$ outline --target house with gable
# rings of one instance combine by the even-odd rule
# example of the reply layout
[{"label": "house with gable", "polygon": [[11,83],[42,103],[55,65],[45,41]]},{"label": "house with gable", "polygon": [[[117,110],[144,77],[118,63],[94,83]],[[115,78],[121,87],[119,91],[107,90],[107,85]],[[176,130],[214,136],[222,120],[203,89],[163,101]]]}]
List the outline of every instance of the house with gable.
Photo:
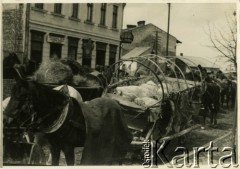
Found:
[{"label": "house with gable", "polygon": [[[134,53],[150,54],[150,53],[155,54],[162,56],[166,56],[167,55],[166,51],[167,41],[167,32],[166,32],[158,27],[151,23],[145,24],[145,21],[140,21],[136,23],[138,24],[136,25],[127,25],[127,28],[123,30],[123,33],[127,33],[131,32],[134,38],[132,42],[133,43],[123,43],[122,46],[122,56],[123,56],[133,50],[135,51]],[[170,34],[169,35],[168,56],[176,56],[176,49],[178,44],[183,43],[177,39],[177,38]],[[146,50],[144,52],[142,47],[145,47]],[[141,52],[136,52],[136,49],[137,50],[141,50]]]}]

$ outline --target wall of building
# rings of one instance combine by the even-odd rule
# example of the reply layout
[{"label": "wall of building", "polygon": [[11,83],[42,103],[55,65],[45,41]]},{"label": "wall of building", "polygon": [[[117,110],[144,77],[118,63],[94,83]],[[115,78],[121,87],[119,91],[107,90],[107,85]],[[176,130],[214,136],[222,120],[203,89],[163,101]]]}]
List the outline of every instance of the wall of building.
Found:
[{"label": "wall of building", "polygon": [[[54,33],[62,35],[66,36],[65,37],[64,43],[62,47],[62,58],[64,58],[68,57],[68,37],[74,37],[79,38],[78,46],[77,61],[81,63],[82,57],[82,40],[86,39],[90,39],[89,38],[94,41],[94,46],[92,58],[93,60],[96,56],[94,54],[94,50],[96,53],[96,42],[102,42],[107,44],[107,49],[108,49],[110,44],[113,45],[119,46],[119,42],[118,41],[106,38],[104,39],[100,37],[92,35],[88,35],[80,32],[70,31],[63,28],[64,29],[57,29],[57,30],[53,27],[46,26],[34,24],[31,24],[30,29],[33,30],[37,30],[46,33],[44,34],[43,53],[43,60],[45,60],[49,58],[50,54],[50,44],[47,40],[48,37],[50,33]],[[31,48],[31,32],[29,38],[30,37],[29,42],[30,40],[29,47],[30,48]],[[108,56],[106,56],[106,59],[108,59]],[[30,55],[30,50],[29,51],[29,57]]]},{"label": "wall of building", "polygon": [[[24,46],[27,51],[27,58],[31,60],[32,36],[32,31],[39,31],[41,35],[43,32],[42,57],[42,61],[49,59],[50,53],[50,44],[49,37],[51,33],[61,35],[65,38],[62,44],[62,58],[68,57],[68,38],[73,37],[78,39],[77,60],[78,62],[82,63],[83,45],[83,39],[92,39],[94,47],[92,53],[91,67],[95,69],[96,63],[97,52],[96,49],[96,44],[99,42],[106,44],[105,59],[104,64],[108,66],[109,62],[110,45],[116,46],[116,60],[117,62],[119,53],[120,33],[122,28],[123,14],[125,4],[119,3],[107,3],[105,25],[106,26],[100,25],[101,7],[101,3],[93,3],[93,18],[91,23],[86,22],[87,16],[87,4],[79,3],[78,18],[76,19],[71,18],[72,14],[72,4],[68,3],[62,4],[62,11],[60,16],[53,13],[54,9],[54,4],[44,4],[44,9],[36,9],[35,4],[5,4],[5,8],[3,8],[3,47],[4,53],[12,52],[21,53],[20,59],[23,60]],[[112,29],[113,12],[113,5],[118,6],[118,10],[117,27]],[[26,26],[27,9],[29,9],[29,30]],[[29,5],[29,8],[26,7]]]},{"label": "wall of building", "polygon": [[87,4],[83,3],[79,4],[79,13],[78,18],[80,20],[73,20],[68,18],[72,15],[72,4],[62,4],[62,16],[58,16],[51,14],[54,10],[54,4],[44,4],[44,11],[39,11],[34,8],[34,4],[31,4],[31,23],[36,23],[43,25],[62,27],[66,29],[70,29],[74,31],[80,31],[85,34],[92,34],[96,36],[110,38],[114,40],[119,41],[120,33],[122,26],[123,5],[121,4],[115,4],[113,5],[118,5],[119,9],[118,10],[118,20],[117,29],[113,28],[112,27],[112,16],[113,4],[108,3],[107,6],[106,23],[106,27],[101,26],[99,25],[100,21],[100,13],[101,3],[95,4],[93,6],[93,19],[92,23],[88,23],[86,22],[87,14]]},{"label": "wall of building", "polygon": [[24,21],[23,23],[24,15],[24,6],[22,5],[3,5],[3,9],[7,9],[5,10],[3,10],[3,18],[2,22],[3,30],[2,38],[3,40],[3,55],[4,57],[8,56],[8,53],[13,52],[17,53],[18,57],[19,55],[19,60],[22,61],[22,58],[21,60],[24,50]]},{"label": "wall of building", "polygon": [[[152,47],[152,49],[155,53],[156,41],[156,37],[158,36],[157,44],[158,44],[157,48],[158,52],[158,54],[162,55],[166,55],[166,49],[167,37],[167,33],[159,28],[152,24],[146,24],[148,25],[138,26],[137,27],[125,30],[126,31],[132,31],[134,38],[133,42],[130,44],[123,44],[123,54],[125,54],[131,50],[136,47],[144,46],[145,47]],[[177,39],[174,36],[170,35],[169,38],[169,46],[168,51],[169,49],[169,55],[176,55],[176,43]],[[158,32],[158,35],[156,35],[156,32]]]},{"label": "wall of building", "polygon": [[[49,33],[59,34],[64,36],[64,42],[62,45],[62,58],[68,57],[68,37],[74,37],[79,39],[78,46],[77,57],[77,61],[82,64],[82,45],[84,39],[91,39],[94,43],[94,48],[92,54],[92,58],[91,67],[95,69],[96,61],[96,43],[99,42],[105,43],[106,45],[105,65],[109,65],[109,46],[112,45],[119,46],[120,38],[120,32],[122,27],[124,4],[118,4],[108,3],[106,13],[106,22],[105,26],[100,25],[100,15],[101,3],[93,4],[93,16],[92,23],[86,22],[87,14],[87,4],[80,3],[79,8],[78,19],[71,19],[72,11],[72,4],[62,4],[62,15],[53,15],[54,8],[54,4],[44,4],[44,10],[39,10],[35,8],[35,4],[31,4],[30,23],[30,31],[32,30],[44,32],[43,55],[43,60],[49,59],[50,53],[50,44],[48,40]],[[117,28],[112,28],[112,21],[113,5],[118,5],[118,17]],[[31,46],[31,32],[30,34],[30,38],[29,49]],[[118,59],[118,49],[117,47],[116,60]],[[28,56],[30,57],[30,49]]]}]

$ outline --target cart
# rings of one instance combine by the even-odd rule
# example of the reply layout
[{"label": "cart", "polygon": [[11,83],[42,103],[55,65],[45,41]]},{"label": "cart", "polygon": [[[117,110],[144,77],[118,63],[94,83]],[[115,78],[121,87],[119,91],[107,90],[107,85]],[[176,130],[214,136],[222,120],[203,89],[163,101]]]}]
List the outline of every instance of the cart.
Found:
[{"label": "cart", "polygon": [[[104,91],[103,96],[117,100],[120,104],[124,113],[127,124],[133,135],[132,147],[135,149],[142,150],[143,145],[147,142],[157,142],[180,137],[187,134],[194,129],[195,129],[201,126],[195,123],[192,116],[196,115],[200,108],[200,96],[202,76],[200,70],[195,70],[195,72],[182,60],[179,66],[174,60],[176,58],[167,58],[150,54],[152,55],[139,56],[120,60],[111,66],[111,69],[114,70],[113,76],[110,83]],[[136,101],[140,95],[135,93],[138,97],[137,98],[131,95],[131,91],[119,92],[122,89],[132,89],[141,87],[143,83],[144,85],[150,81],[154,83],[151,84],[156,86],[156,95],[152,96],[150,93],[148,100],[154,99],[156,101],[151,105],[144,104],[142,105],[137,103]],[[198,72],[200,79],[197,83],[196,79],[196,72]]]}]

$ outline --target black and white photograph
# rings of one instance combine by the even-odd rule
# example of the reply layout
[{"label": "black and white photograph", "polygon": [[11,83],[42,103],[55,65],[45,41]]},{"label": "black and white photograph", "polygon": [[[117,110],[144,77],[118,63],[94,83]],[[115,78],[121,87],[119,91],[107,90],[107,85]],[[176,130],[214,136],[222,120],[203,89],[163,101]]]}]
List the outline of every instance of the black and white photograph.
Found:
[{"label": "black and white photograph", "polygon": [[13,3],[2,2],[1,45],[1,56],[2,62],[1,69],[1,119],[1,166],[114,166],[148,168],[166,167],[171,168],[198,168],[204,166],[211,167],[238,168],[238,147],[237,82],[237,61],[239,37],[239,0],[224,0],[204,2],[191,0],[185,1],[98,1],[59,1],[49,3],[17,1]]}]

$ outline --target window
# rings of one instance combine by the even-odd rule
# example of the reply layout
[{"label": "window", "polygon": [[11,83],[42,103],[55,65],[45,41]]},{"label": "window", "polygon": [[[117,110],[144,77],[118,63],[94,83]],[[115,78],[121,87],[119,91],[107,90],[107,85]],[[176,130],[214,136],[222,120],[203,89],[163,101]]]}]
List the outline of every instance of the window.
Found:
[{"label": "window", "polygon": [[99,65],[104,66],[105,64],[106,49],[106,45],[105,43],[97,42],[96,45],[96,65]]},{"label": "window", "polygon": [[114,5],[113,8],[113,17],[112,26],[113,28],[117,28],[117,24],[118,10],[118,6]]},{"label": "window", "polygon": [[61,14],[62,8],[62,4],[61,3],[58,3],[54,4],[54,13],[59,14]]},{"label": "window", "polygon": [[31,71],[35,71],[38,68],[42,61],[43,47],[44,37],[44,33],[42,32],[35,31],[31,31],[31,46],[30,59],[31,65],[30,67]]},{"label": "window", "polygon": [[50,58],[55,60],[56,58],[57,60],[60,59],[62,56],[62,44],[52,43],[50,43]]},{"label": "window", "polygon": [[78,43],[78,39],[76,38],[69,37],[68,40],[68,57],[75,60],[77,59],[77,55]]},{"label": "window", "polygon": [[78,18],[78,14],[79,4],[75,3],[74,3],[72,7],[72,17],[74,18]]},{"label": "window", "polygon": [[93,10],[93,4],[92,3],[88,3],[87,6],[87,21],[92,22]]},{"label": "window", "polygon": [[106,3],[102,3],[101,6],[101,12],[100,25],[105,25],[106,11]]},{"label": "window", "polygon": [[109,54],[109,65],[111,65],[115,63],[116,61],[117,46],[115,45],[110,45]]},{"label": "window", "polygon": [[43,3],[35,3],[35,8],[42,9],[43,9],[44,6]]}]

